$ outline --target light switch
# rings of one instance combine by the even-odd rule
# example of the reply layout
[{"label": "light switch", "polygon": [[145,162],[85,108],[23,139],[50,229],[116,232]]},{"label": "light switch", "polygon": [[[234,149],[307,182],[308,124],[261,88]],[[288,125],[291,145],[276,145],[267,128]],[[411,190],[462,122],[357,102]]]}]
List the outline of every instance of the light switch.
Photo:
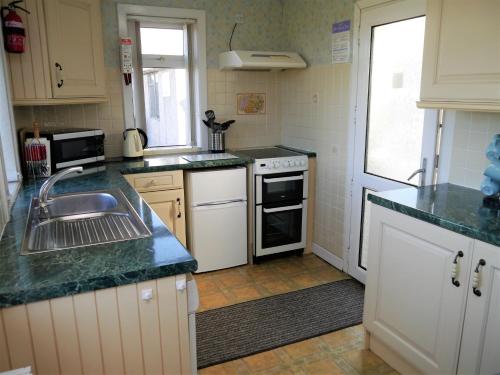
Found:
[{"label": "light switch", "polygon": [[141,297],[143,301],[149,301],[153,299],[153,290],[151,289],[143,289],[141,292]]}]

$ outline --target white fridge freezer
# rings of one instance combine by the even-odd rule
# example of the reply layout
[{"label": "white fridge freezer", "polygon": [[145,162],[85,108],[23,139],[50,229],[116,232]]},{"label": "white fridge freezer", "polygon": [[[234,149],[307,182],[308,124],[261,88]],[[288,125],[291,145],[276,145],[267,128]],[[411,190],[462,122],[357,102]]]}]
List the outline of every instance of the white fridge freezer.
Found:
[{"label": "white fridge freezer", "polygon": [[188,249],[199,264],[197,273],[222,269],[247,264],[247,202],[246,179],[246,168],[227,168],[222,169],[195,171],[186,172],[186,195],[187,205]]}]

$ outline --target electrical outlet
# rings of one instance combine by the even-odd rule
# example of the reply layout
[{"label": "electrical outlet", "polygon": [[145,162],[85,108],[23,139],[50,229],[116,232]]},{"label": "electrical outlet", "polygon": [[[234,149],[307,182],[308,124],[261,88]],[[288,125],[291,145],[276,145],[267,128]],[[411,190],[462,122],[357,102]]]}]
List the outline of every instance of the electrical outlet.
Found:
[{"label": "electrical outlet", "polygon": [[244,22],[244,18],[243,14],[236,14],[235,19],[235,23],[238,24],[243,24]]}]

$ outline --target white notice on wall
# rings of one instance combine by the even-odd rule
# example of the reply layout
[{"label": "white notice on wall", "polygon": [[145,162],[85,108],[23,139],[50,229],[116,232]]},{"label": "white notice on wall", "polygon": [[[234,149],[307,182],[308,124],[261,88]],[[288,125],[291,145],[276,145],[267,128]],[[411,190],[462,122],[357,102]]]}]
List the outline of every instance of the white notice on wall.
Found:
[{"label": "white notice on wall", "polygon": [[332,63],[345,63],[350,62],[351,54],[351,20],[347,20],[332,24]]}]

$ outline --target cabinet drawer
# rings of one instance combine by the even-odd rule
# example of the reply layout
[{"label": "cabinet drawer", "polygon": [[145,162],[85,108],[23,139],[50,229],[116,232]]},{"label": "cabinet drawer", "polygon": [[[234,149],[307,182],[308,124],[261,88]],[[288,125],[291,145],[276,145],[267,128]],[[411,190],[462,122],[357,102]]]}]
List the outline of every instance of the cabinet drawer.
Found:
[{"label": "cabinet drawer", "polygon": [[165,190],[183,188],[183,175],[182,171],[174,171],[166,173],[142,174],[132,175],[126,176],[127,179],[131,184],[137,191],[142,192]]}]

